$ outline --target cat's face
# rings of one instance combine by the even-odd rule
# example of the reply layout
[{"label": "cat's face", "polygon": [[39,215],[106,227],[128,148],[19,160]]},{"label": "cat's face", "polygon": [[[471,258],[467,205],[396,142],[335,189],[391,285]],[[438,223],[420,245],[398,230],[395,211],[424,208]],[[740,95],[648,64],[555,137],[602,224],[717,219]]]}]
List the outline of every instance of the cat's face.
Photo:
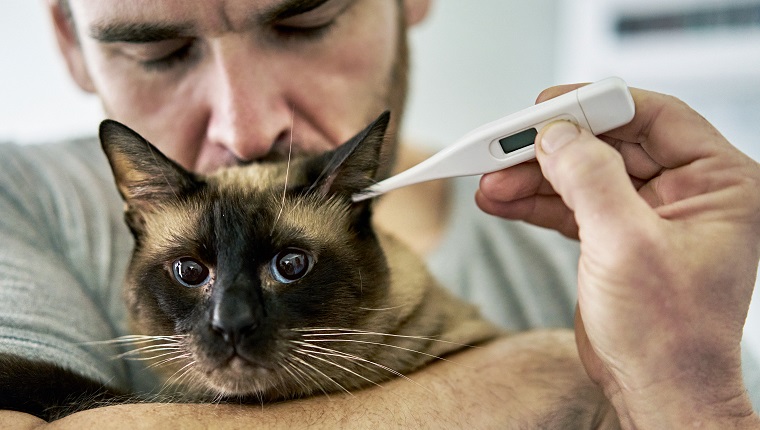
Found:
[{"label": "cat's face", "polygon": [[[329,336],[349,330],[377,330],[391,323],[392,314],[368,311],[387,306],[389,274],[385,258],[370,225],[370,204],[353,204],[349,196],[371,183],[388,118],[386,114],[336,151],[319,157],[301,158],[288,163],[258,164],[231,168],[202,178],[184,171],[127,128],[111,121],[101,125],[101,139],[127,207],[126,218],[137,242],[128,271],[126,294],[130,314],[142,334],[157,336],[145,349],[179,380],[216,395],[276,397],[334,390],[352,383],[345,376],[367,365],[348,357],[361,356],[376,346],[369,342],[336,346]],[[329,364],[328,355],[343,355],[347,363]]]}]

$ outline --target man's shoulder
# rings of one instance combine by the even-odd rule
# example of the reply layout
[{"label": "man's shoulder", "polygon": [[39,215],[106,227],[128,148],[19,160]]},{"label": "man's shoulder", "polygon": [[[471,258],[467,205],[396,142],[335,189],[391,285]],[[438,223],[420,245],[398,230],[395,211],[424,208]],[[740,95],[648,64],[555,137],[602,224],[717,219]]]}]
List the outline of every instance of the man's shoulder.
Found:
[{"label": "man's shoulder", "polygon": [[[0,261],[0,353],[25,360],[19,366],[28,368],[32,377],[47,364],[54,363],[90,380],[129,388],[129,372],[122,362],[109,360],[115,351],[83,348],[81,341],[112,339],[123,332],[125,310],[119,294],[126,259],[131,249],[131,238],[121,219],[122,204],[103,153],[95,138],[48,144],[0,144],[0,238],[3,242]],[[14,373],[9,380],[25,381]],[[8,368],[9,362],[0,358],[0,364]],[[43,364],[28,364],[29,359]]]},{"label": "man's shoulder", "polygon": [[92,237],[119,234],[119,240],[123,234],[118,228],[122,223],[121,217],[123,204],[118,194],[105,157],[96,139],[80,139],[63,142],[39,144],[0,144],[0,213],[4,214],[0,225],[0,234],[17,248],[44,249],[48,247],[56,252],[60,258],[68,258],[72,261],[89,261],[96,249],[92,249]]},{"label": "man's shoulder", "polygon": [[57,142],[20,144],[16,143],[0,143],[0,198],[23,205],[34,203],[41,204],[64,202],[67,197],[74,195],[89,198],[113,198],[112,193],[114,189],[107,161],[96,138],[83,138]]},{"label": "man's shoulder", "polygon": [[107,171],[107,162],[96,137],[90,137],[48,142],[19,143],[13,142],[0,142],[0,166],[4,167],[3,171],[9,170],[17,175],[4,175],[7,179],[18,178],[19,174],[24,172],[28,173],[26,177],[35,173],[62,174],[75,174],[84,171],[103,173]]}]

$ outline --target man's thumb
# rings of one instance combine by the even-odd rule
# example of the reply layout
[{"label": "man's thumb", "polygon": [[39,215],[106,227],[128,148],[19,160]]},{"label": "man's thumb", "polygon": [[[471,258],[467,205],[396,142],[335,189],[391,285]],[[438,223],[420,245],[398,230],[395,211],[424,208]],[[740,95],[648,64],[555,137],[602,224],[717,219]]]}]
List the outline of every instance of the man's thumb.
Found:
[{"label": "man's thumb", "polygon": [[598,234],[618,236],[641,221],[641,217],[651,213],[647,204],[637,193],[626,171],[622,157],[619,152],[587,131],[567,121],[557,121],[544,128],[537,138],[537,157],[544,175],[574,214],[580,230],[590,230]]}]

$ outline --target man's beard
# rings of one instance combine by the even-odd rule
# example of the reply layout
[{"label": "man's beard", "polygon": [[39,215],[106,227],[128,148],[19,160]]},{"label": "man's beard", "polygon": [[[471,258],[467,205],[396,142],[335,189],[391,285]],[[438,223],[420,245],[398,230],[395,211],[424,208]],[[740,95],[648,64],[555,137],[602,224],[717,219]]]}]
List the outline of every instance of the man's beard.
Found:
[{"label": "man's beard", "polygon": [[[398,8],[396,54],[388,79],[387,92],[384,97],[385,109],[390,109],[391,117],[386,136],[386,140],[380,156],[380,166],[374,179],[381,180],[387,178],[392,173],[398,151],[400,132],[408,89],[409,55],[405,17],[403,5],[398,2]],[[372,121],[379,112],[372,112],[366,122]]]}]

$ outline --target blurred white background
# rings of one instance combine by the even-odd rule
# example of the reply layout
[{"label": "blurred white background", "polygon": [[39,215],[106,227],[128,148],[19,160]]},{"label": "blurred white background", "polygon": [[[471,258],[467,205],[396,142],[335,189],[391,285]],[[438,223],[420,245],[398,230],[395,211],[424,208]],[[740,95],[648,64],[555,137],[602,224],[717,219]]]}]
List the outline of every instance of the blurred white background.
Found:
[{"label": "blurred white background", "polygon": [[[541,89],[557,83],[595,80],[611,75],[621,75],[629,84],[678,95],[698,110],[741,149],[760,161],[760,0],[538,0],[524,1],[480,0],[476,2],[438,0],[428,20],[412,31],[412,88],[404,130],[407,136],[433,149],[451,142],[471,128],[532,104]],[[0,140],[37,141],[94,133],[103,114],[94,98],[82,94],[72,85],[57,54],[42,0],[3,0],[0,4],[0,57]],[[753,305],[745,334],[760,353],[760,305]]]}]

